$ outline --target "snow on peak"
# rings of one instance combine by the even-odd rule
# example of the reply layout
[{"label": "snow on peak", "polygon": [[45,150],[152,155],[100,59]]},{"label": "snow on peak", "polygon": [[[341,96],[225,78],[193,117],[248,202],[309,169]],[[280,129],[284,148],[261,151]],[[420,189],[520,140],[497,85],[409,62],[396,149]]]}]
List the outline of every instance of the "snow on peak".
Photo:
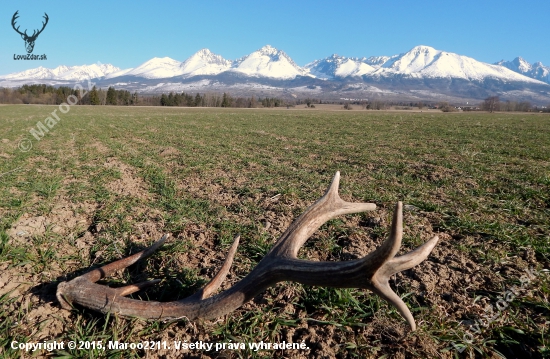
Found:
[{"label": "snow on peak", "polygon": [[375,68],[366,63],[364,58],[356,58],[350,57],[350,58],[334,54],[324,59],[315,61],[306,65],[305,68],[313,76],[323,79],[328,79],[338,77],[342,78],[352,76],[360,76],[368,74],[375,71]]},{"label": "snow on peak", "polygon": [[389,60],[398,56],[399,55],[396,55],[392,56],[373,56],[369,57],[364,60],[365,63],[374,67],[374,68],[378,68],[382,66]]},{"label": "snow on peak", "polygon": [[261,54],[270,55],[276,55],[280,51],[270,45],[269,44],[262,47],[262,48],[257,51],[263,53]]},{"label": "snow on peak", "polygon": [[440,51],[435,49],[435,48],[425,45],[418,45],[414,47],[408,52],[419,53],[429,53],[440,52]]},{"label": "snow on peak", "polygon": [[517,57],[514,61],[516,63],[519,70],[519,72],[524,73],[531,71],[533,68],[533,66],[528,62],[522,58],[521,57]]},{"label": "snow on peak", "polygon": [[200,60],[210,64],[229,66],[231,65],[231,61],[224,59],[221,55],[215,54],[208,49],[205,48],[200,50],[196,53],[186,60],[185,59],[184,64],[189,61],[192,60]]},{"label": "snow on peak", "polygon": [[537,62],[533,64],[531,64],[521,57],[516,57],[513,61],[508,61],[502,60],[494,64],[497,65],[502,66],[513,71],[529,77],[535,79],[548,83],[550,83],[550,67],[544,66],[541,62]]},{"label": "snow on peak", "polygon": [[258,76],[282,79],[292,79],[297,76],[304,75],[305,71],[294,62],[284,51],[276,49],[269,45],[266,45],[260,49],[233,62],[232,71],[239,72],[251,76]]},{"label": "snow on peak", "polygon": [[498,65],[503,66],[513,71],[524,74],[527,73],[532,70],[532,65],[521,57],[516,57],[514,60],[510,61],[501,60],[500,62],[495,63],[495,65]]},{"label": "snow on peak", "polygon": [[173,59],[169,57],[164,57],[160,58],[158,57],[153,57],[153,58],[147,61],[138,67],[138,68],[144,66],[150,66],[148,67],[163,65],[172,65],[179,64],[179,61]]},{"label": "snow on peak", "polygon": [[121,69],[110,64],[91,64],[93,65],[70,66],[61,65],[52,69],[40,66],[40,67],[6,75],[1,78],[8,80],[34,80],[45,79],[68,80],[74,80],[78,81],[95,78],[101,78],[113,73],[120,71]]},{"label": "snow on peak", "polygon": [[208,48],[204,48],[200,50],[194,55],[204,56],[207,57],[211,55],[212,54],[213,54]]},{"label": "snow on peak", "polygon": [[550,66],[544,66],[541,62],[537,62],[533,64],[533,66],[532,70],[530,74],[533,78],[543,81],[550,84]]},{"label": "snow on peak", "polygon": [[394,58],[386,62],[381,66],[384,68],[388,68],[400,73],[408,74],[418,72],[436,60],[442,52],[433,48],[428,46],[421,45],[413,48],[409,51]]},{"label": "snow on peak", "polygon": [[506,81],[513,81],[532,82],[533,80],[502,67],[481,62],[469,57],[456,54],[435,49],[428,46],[421,45],[413,48],[409,51],[389,59],[373,73],[374,76],[385,77],[389,77],[397,75],[418,78],[455,78],[464,79],[470,81],[481,81],[487,78],[494,78]]},{"label": "snow on peak", "polygon": [[149,79],[168,78],[183,74],[181,72],[180,66],[182,63],[169,57],[157,58],[159,57],[155,57],[134,68],[124,74],[126,75],[137,76]]},{"label": "snow on peak", "polygon": [[200,75],[215,75],[230,69],[232,62],[223,58],[222,56],[213,53],[208,49],[201,49],[182,63],[180,67],[182,75],[188,77]]}]

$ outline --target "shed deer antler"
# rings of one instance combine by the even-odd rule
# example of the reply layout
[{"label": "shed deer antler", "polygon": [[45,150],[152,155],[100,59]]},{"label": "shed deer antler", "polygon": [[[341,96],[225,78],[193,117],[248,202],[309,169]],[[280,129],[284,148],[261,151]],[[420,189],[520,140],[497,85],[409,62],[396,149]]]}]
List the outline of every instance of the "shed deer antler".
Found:
[{"label": "shed deer antler", "polygon": [[198,318],[211,319],[230,313],[270,286],[282,281],[293,281],[308,285],[348,288],[365,288],[371,290],[393,305],[407,321],[412,330],[416,330],[416,324],[407,306],[391,288],[388,281],[393,274],[411,268],[426,259],[438,241],[437,236],[413,251],[399,257],[394,257],[400,248],[403,231],[402,224],[402,203],[398,202],[395,209],[389,238],[376,250],[363,258],[349,261],[335,262],[316,262],[297,259],[298,250],[312,234],[325,222],[340,215],[374,210],[377,205],[370,203],[352,203],[344,201],[338,195],[340,174],[337,172],[327,192],[292,223],[270,251],[247,276],[230,288],[218,294],[211,296],[219,287],[228,273],[238,246],[239,236],[233,243],[223,265],[217,274],[206,286],[190,297],[178,301],[168,302],[142,301],[124,297],[160,281],[156,280],[119,288],[112,288],[94,283],[99,280],[133,264],[140,260],[149,256],[165,242],[166,235],[151,246],[141,252],[91,271],[68,282],[59,283],[56,296],[64,309],[71,309],[71,303],[76,303],[85,307],[105,313],[112,312],[125,316],[138,317],[148,319],[175,319],[184,317],[193,320]]}]

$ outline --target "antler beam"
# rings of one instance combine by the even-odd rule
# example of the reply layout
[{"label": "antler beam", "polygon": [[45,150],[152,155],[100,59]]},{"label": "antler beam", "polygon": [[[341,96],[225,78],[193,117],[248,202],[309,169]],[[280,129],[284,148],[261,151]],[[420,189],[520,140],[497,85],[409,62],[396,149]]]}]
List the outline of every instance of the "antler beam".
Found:
[{"label": "antler beam", "polygon": [[271,250],[249,274],[232,287],[218,294],[210,296],[216,292],[228,273],[238,246],[239,236],[235,239],[221,269],[209,284],[193,295],[182,300],[170,302],[141,301],[124,297],[158,282],[157,280],[119,288],[112,288],[94,283],[99,280],[138,261],[151,255],[167,239],[166,235],[150,247],[141,252],[91,271],[68,282],[59,283],[56,296],[64,309],[71,309],[72,302],[103,313],[111,312],[126,316],[150,319],[171,319],[186,318],[193,320],[198,318],[211,319],[230,313],[269,287],[281,281],[293,281],[308,285],[369,289],[393,305],[406,320],[413,331],[416,327],[415,321],[407,306],[389,285],[389,279],[394,274],[413,267],[425,260],[439,240],[437,236],[413,251],[399,257],[395,257],[400,247],[403,233],[402,222],[402,203],[398,202],[395,209],[389,238],[377,249],[365,257],[356,260],[339,262],[316,262],[297,259],[298,250],[312,234],[325,222],[340,215],[374,210],[377,205],[370,203],[352,203],[344,201],[338,195],[340,174],[337,172],[329,188],[323,196],[290,225]]},{"label": "antler beam", "polygon": [[17,26],[17,29],[16,26],[16,20],[19,18],[18,11],[16,11],[13,16],[12,19],[12,26],[14,30],[18,33],[23,36],[26,36],[26,31],[23,33],[19,31],[20,26]]},{"label": "antler beam", "polygon": [[30,37],[36,38],[45,28],[49,20],[47,13],[44,13],[46,14],[42,17],[46,20],[41,23],[43,24],[42,29],[33,31],[33,35]]}]

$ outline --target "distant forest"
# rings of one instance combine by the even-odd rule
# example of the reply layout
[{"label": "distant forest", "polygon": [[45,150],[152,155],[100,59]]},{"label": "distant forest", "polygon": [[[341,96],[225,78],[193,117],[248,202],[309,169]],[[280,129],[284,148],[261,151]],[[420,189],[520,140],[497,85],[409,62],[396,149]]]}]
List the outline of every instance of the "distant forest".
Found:
[{"label": "distant forest", "polygon": [[171,92],[167,94],[155,95],[140,95],[136,92],[132,93],[126,90],[120,90],[110,87],[106,90],[94,87],[81,98],[78,90],[65,86],[55,87],[43,84],[35,84],[31,85],[24,85],[18,88],[0,88],[0,104],[35,104],[58,105],[66,101],[68,96],[75,95],[79,99],[78,104],[85,105],[145,106],[213,107],[253,108],[292,107],[303,105],[307,107],[313,107],[317,104],[325,103],[340,104],[345,109],[385,110],[390,108],[399,110],[422,109],[439,109],[445,112],[466,111],[503,111],[510,112],[514,111],[529,112],[550,112],[550,107],[537,107],[526,101],[500,101],[498,96],[489,97],[476,106],[463,107],[455,106],[446,102],[435,103],[411,102],[396,102],[379,100],[371,101],[336,101],[330,102],[317,99],[300,99],[284,100],[279,98],[242,97],[233,97],[227,93],[200,93],[192,94]]},{"label": "distant forest", "polygon": [[237,97],[233,97],[226,93],[207,93],[199,94],[173,93],[158,95],[140,95],[136,92],[132,93],[126,90],[120,90],[110,87],[106,90],[94,88],[81,98],[79,91],[67,86],[54,87],[47,85],[35,84],[31,85],[24,85],[17,89],[0,88],[0,104],[43,104],[56,105],[66,102],[67,96],[74,95],[79,99],[78,104],[85,105],[151,106],[211,107],[238,107],[245,108],[294,106],[303,102],[301,101],[286,102],[278,98]]}]

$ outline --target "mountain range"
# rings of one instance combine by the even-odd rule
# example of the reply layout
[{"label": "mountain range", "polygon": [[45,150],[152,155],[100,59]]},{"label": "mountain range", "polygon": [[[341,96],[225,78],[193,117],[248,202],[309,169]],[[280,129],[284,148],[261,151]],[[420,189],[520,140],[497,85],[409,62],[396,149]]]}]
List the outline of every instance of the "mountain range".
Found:
[{"label": "mountain range", "polygon": [[330,99],[345,98],[403,100],[445,100],[459,102],[479,100],[492,95],[498,95],[505,99],[526,100],[545,105],[550,104],[550,68],[539,62],[531,64],[519,57],[511,61],[502,61],[492,64],[481,62],[469,57],[435,49],[428,46],[417,46],[402,54],[390,56],[352,57],[334,55],[299,66],[283,51],[268,45],[250,54],[235,60],[228,60],[204,48],[182,62],[167,57],[153,58],[134,68],[121,69],[109,64],[98,64],[78,66],[62,66],[52,69],[42,67],[0,76],[0,87],[15,87],[30,83],[44,83],[52,85],[71,85],[90,78],[100,87],[112,86],[142,93],[156,93],[172,91],[196,92],[227,91],[235,95],[298,97],[303,96]]},{"label": "mountain range", "polygon": [[548,83],[550,83],[550,66],[544,66],[541,62],[537,62],[532,65],[521,57],[517,57],[511,61],[506,61],[502,60],[494,64],[498,65],[503,66],[513,71],[538,80]]}]

